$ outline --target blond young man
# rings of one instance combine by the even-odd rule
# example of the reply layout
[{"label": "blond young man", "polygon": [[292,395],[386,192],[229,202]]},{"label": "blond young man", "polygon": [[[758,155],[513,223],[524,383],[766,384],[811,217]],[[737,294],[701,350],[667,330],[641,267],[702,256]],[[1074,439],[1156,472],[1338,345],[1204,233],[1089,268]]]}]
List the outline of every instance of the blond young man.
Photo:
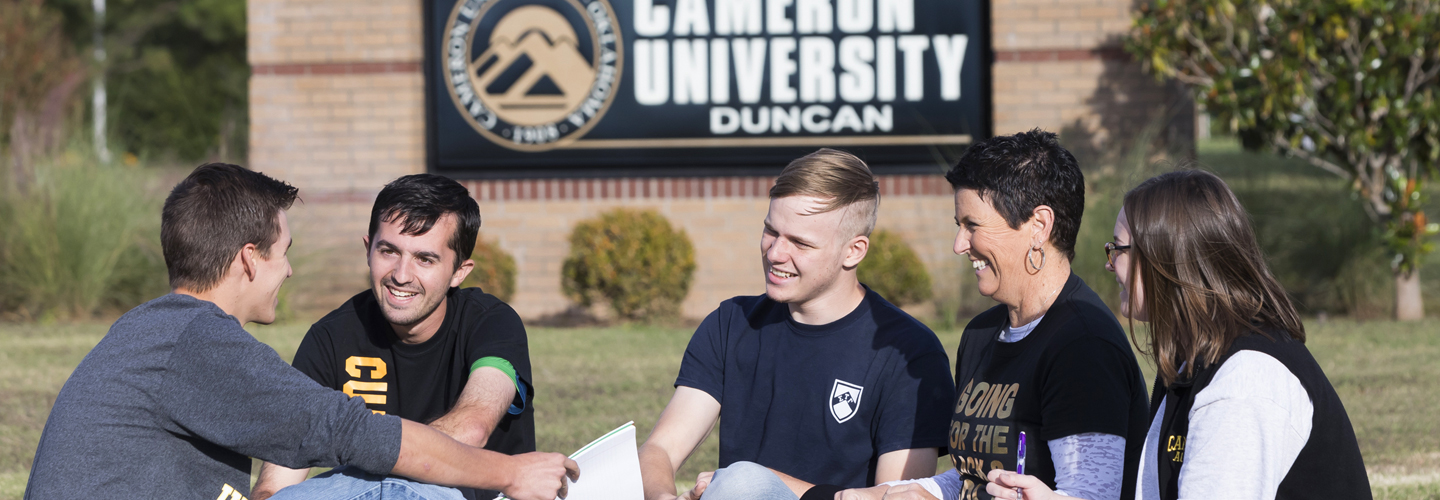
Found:
[{"label": "blond young man", "polygon": [[788,164],[772,188],[760,246],[766,294],[728,299],[703,321],[688,346],[672,398],[639,453],[647,500],[677,499],[674,474],[719,420],[720,471],[701,473],[694,488],[679,498],[707,500],[829,498],[841,489],[933,475],[938,449],[947,446],[947,418],[955,396],[946,354],[932,331],[858,282],[856,270],[867,252],[878,209],[879,186],[865,162],[847,153],[825,148]]}]

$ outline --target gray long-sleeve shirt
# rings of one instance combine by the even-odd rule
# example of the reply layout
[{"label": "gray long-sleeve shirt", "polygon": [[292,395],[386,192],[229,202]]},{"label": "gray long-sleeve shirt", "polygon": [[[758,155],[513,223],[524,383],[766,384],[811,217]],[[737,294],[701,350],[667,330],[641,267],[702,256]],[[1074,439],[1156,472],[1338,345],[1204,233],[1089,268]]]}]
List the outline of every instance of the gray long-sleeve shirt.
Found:
[{"label": "gray long-sleeve shirt", "polygon": [[60,392],[50,414],[35,457],[25,496],[27,500],[86,498],[98,495],[131,498],[213,499],[228,490],[249,496],[250,456],[294,468],[349,464],[374,473],[389,473],[398,458],[401,434],[399,418],[371,413],[361,400],[321,386],[285,363],[273,349],[261,343],[213,303],[173,293],[142,305],[123,315],[78,366]]}]

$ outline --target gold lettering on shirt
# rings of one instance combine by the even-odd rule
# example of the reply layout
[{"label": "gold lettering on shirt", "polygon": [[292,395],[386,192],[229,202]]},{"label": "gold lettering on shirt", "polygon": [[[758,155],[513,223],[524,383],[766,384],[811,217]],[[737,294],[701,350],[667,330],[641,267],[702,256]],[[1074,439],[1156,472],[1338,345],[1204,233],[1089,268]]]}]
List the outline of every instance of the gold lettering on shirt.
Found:
[{"label": "gold lettering on shirt", "polygon": [[954,413],[958,414],[962,413],[965,406],[968,401],[974,383],[973,379],[968,382],[958,398],[956,407]]},{"label": "gold lettering on shirt", "polygon": [[983,401],[982,396],[990,389],[990,384],[986,382],[980,382],[969,395],[969,402],[966,403],[964,410],[964,415],[968,417],[973,416],[975,412]]},{"label": "gold lettering on shirt", "polygon": [[[345,360],[345,372],[353,378],[342,385],[342,392],[352,397],[359,396],[368,404],[374,404],[383,405],[387,403],[388,383],[381,381],[388,372],[386,363],[381,358],[352,356]],[[373,413],[384,414],[384,411],[372,409]],[[370,369],[362,372],[361,367]]]},{"label": "gold lettering on shirt", "polygon": [[1183,455],[1185,444],[1185,436],[1181,435],[1172,435],[1168,437],[1167,442],[1166,451],[1172,455],[1171,460],[1174,462],[1183,462]]},{"label": "gold lettering on shirt", "polygon": [[959,497],[962,500],[974,500],[978,499],[978,493],[984,488],[969,478],[966,478],[964,484],[962,491]]},{"label": "gold lettering on shirt", "polygon": [[1002,405],[1000,406],[996,415],[997,418],[1005,419],[1010,417],[1012,413],[1016,397],[1019,387],[1019,382],[1014,384],[1009,384],[1004,392]]},{"label": "gold lettering on shirt", "polygon": [[219,496],[216,500],[249,500],[237,490],[228,484],[224,484],[221,492]]},{"label": "gold lettering on shirt", "polygon": [[1007,441],[1010,430],[1010,426],[992,426],[992,432],[994,436],[992,440],[992,445],[994,448],[994,453],[1001,454],[1007,454],[1008,452]]},{"label": "gold lettering on shirt", "polygon": [[[381,358],[352,356],[346,359],[345,370],[352,378],[374,380],[382,380],[387,373],[387,366]],[[369,377],[362,377],[360,367],[367,367],[372,368],[371,373]]]}]

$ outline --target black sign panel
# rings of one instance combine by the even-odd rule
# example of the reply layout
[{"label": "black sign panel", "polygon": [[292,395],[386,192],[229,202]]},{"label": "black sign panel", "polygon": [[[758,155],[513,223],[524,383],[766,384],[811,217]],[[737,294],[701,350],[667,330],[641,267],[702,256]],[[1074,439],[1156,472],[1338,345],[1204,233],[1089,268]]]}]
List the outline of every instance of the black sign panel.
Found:
[{"label": "black sign panel", "polygon": [[837,147],[857,153],[879,171],[932,171],[968,144],[991,133],[988,4],[982,0],[426,0],[426,46],[427,127],[430,170],[458,177],[509,177],[772,174],[789,161],[822,147]]}]

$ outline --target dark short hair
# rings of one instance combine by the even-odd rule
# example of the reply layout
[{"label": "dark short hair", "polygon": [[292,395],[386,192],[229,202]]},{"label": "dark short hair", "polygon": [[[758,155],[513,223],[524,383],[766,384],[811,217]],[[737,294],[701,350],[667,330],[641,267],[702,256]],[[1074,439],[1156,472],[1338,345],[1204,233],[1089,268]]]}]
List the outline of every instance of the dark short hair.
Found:
[{"label": "dark short hair", "polygon": [[1043,205],[1050,206],[1056,216],[1050,241],[1073,262],[1074,250],[1084,208],[1084,179],[1075,157],[1058,143],[1056,134],[1038,129],[984,140],[971,145],[954,167],[945,176],[954,189],[974,189],[983,198],[987,198],[993,207],[1007,222],[1012,229],[1018,229],[1022,223],[1030,219],[1036,207]]},{"label": "dark short hair", "polygon": [[474,249],[481,221],[478,205],[465,187],[453,180],[439,175],[426,173],[404,176],[386,185],[379,194],[372,209],[368,234],[373,239],[381,223],[399,219],[403,226],[401,234],[412,235],[422,235],[429,231],[444,214],[456,214],[458,221],[455,233],[450,236],[447,246],[455,252],[457,257],[454,265],[458,269],[461,262],[469,258]]},{"label": "dark short hair", "polygon": [[269,258],[269,250],[280,236],[279,213],[290,208],[297,197],[298,189],[286,183],[232,164],[208,163],[200,166],[174,187],[165,202],[162,210],[161,241],[171,287],[203,292],[219,284],[237,252],[247,244],[256,244],[262,258]]},{"label": "dark short hair", "polygon": [[810,154],[792,161],[777,178],[769,193],[771,200],[791,196],[809,196],[828,201],[815,213],[821,213],[842,209],[847,209],[845,226],[856,235],[869,236],[873,230],[878,213],[879,185],[871,171],[864,161],[850,153],[828,148],[822,148]]}]

